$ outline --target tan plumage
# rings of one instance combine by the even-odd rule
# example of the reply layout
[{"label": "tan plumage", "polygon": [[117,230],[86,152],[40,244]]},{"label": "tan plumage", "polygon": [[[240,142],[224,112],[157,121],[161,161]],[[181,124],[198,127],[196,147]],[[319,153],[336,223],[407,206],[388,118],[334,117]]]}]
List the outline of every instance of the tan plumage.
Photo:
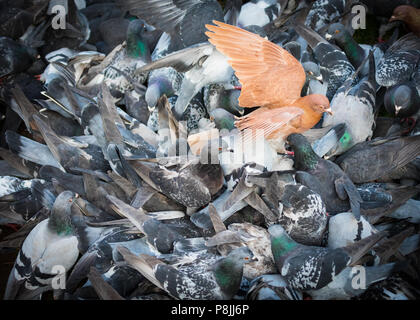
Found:
[{"label": "tan plumage", "polygon": [[300,98],[300,94],[306,78],[304,70],[302,66],[289,52],[273,43],[257,35],[242,29],[216,21],[212,22],[219,26],[206,25],[207,29],[214,32],[206,32],[210,42],[222,53],[228,57],[229,61],[242,85],[242,90],[239,99],[240,106],[245,107],[265,106],[272,107],[278,107],[290,105]]},{"label": "tan plumage", "polygon": [[241,130],[250,129],[255,130],[259,129],[264,130],[264,137],[269,140],[281,139],[292,133],[301,133],[313,127],[321,118],[323,112],[330,112],[328,99],[322,95],[311,95],[301,98],[301,92],[306,78],[304,70],[300,62],[284,49],[269,41],[257,35],[239,28],[216,21],[212,22],[218,26],[206,25],[207,29],[213,32],[206,32],[210,42],[221,52],[229,58],[229,62],[243,87],[239,99],[239,106],[244,107],[252,107],[259,106],[263,107],[236,121],[235,125]]}]

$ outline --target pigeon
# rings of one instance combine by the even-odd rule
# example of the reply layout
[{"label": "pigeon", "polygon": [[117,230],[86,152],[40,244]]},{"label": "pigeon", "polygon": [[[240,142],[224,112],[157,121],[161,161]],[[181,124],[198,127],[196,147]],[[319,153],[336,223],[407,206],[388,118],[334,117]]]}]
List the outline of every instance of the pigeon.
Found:
[{"label": "pigeon", "polygon": [[270,238],[266,229],[247,222],[242,223],[231,223],[226,230],[217,230],[215,235],[210,238],[207,238],[205,244],[208,247],[217,245],[217,250],[222,256],[226,256],[230,252],[235,249],[244,245],[246,245],[253,253],[255,260],[244,265],[243,276],[248,279],[253,279],[264,274],[276,272],[276,269],[270,248]]},{"label": "pigeon", "polygon": [[102,300],[124,300],[114,288],[110,285],[103,279],[98,271],[93,267],[92,266],[89,275],[89,279],[92,284],[92,285],[99,296]]},{"label": "pigeon", "polygon": [[319,63],[324,81],[328,83],[326,96],[331,101],[339,88],[343,85],[345,81],[355,73],[355,68],[348,59],[345,53],[336,46],[331,44],[325,39],[313,30],[302,25],[298,25],[294,28],[300,36],[307,41],[309,45],[313,50],[314,56]]},{"label": "pigeon", "polygon": [[327,32],[328,32],[325,37],[328,40],[334,40],[337,44],[346,54],[353,66],[357,69],[362,66],[361,76],[366,76],[369,72],[369,65],[367,64],[363,65],[364,61],[368,56],[370,51],[373,50],[374,56],[375,65],[377,65],[384,54],[385,49],[382,49],[385,45],[380,46],[380,45],[374,47],[367,45],[359,45],[341,23],[335,23],[330,25]]},{"label": "pigeon", "polygon": [[134,72],[147,63],[151,61],[150,50],[147,43],[143,37],[145,30],[144,23],[140,20],[131,20],[127,29],[126,47],[117,47],[109,54],[113,56],[107,67],[103,71],[103,80],[110,89],[111,93],[116,96],[129,90],[132,87],[123,74],[122,71],[134,81],[141,84],[145,82],[147,78],[147,73],[141,74]]},{"label": "pigeon", "polygon": [[385,280],[378,283],[374,284],[360,296],[361,299],[378,300],[410,300],[417,299],[419,293],[417,289],[412,285],[403,279],[401,275],[395,274]]},{"label": "pigeon", "polygon": [[251,251],[246,247],[241,247],[230,252],[228,256],[224,257],[201,252],[190,257],[181,258],[179,262],[179,266],[166,264],[158,259],[145,255],[135,256],[123,247],[119,247],[119,251],[130,266],[138,271],[154,284],[169,294],[176,299],[195,300],[222,300],[231,299],[239,289],[241,283],[244,264],[252,261],[253,255]]},{"label": "pigeon", "polygon": [[419,111],[420,99],[419,91],[416,87],[416,84],[412,81],[397,84],[388,88],[387,89],[384,99],[384,104],[385,108],[389,114],[398,118],[405,118],[412,117],[417,115]]},{"label": "pigeon", "polygon": [[240,90],[234,89],[226,89],[224,85],[218,84],[214,84],[204,88],[204,103],[206,107],[209,114],[214,110],[218,108],[223,109],[237,116],[243,115],[244,109],[240,107],[238,99],[240,95]]},{"label": "pigeon", "polygon": [[[379,17],[383,17],[390,18],[395,8],[401,5],[411,5],[415,6],[416,0],[383,0],[379,1],[371,0],[362,0],[361,2],[367,6],[369,13]],[[418,3],[417,6],[418,8]]]},{"label": "pigeon", "polygon": [[410,81],[413,75],[418,67],[420,44],[416,35],[412,33],[409,33],[396,41],[387,49],[382,59],[380,60],[376,70],[376,80],[379,85],[386,87],[388,87],[399,84],[406,81]]},{"label": "pigeon", "polygon": [[390,263],[377,266],[366,266],[368,267],[361,266],[347,267],[337,275],[335,279],[326,286],[317,290],[309,290],[307,293],[315,300],[349,300],[364,293],[371,285],[384,280],[391,276],[393,273],[398,272],[400,268],[398,263]]},{"label": "pigeon", "polygon": [[[172,53],[152,62],[137,70],[137,73],[142,72],[146,72],[154,69],[161,68],[173,67],[176,71],[185,73],[178,90],[178,97],[173,112],[177,119],[181,119],[183,114],[192,98],[205,86],[214,83],[225,83],[229,82],[233,74],[233,70],[227,62],[227,58],[217,50],[210,43],[201,43]],[[154,82],[155,90],[159,92],[159,82]],[[149,90],[146,94],[146,101],[149,100],[148,94],[152,95],[153,91]]]},{"label": "pigeon", "polygon": [[365,141],[372,137],[376,110],[376,93],[375,70],[375,66],[373,54],[369,54],[369,76],[364,78],[354,86],[351,85],[352,78],[348,79],[336,93],[331,103],[331,107],[333,115],[327,115],[324,119],[322,125],[325,126],[335,125],[346,122],[346,126],[348,135],[346,140],[340,140],[338,144],[327,153],[329,157],[342,154],[357,143]]},{"label": "pigeon", "polygon": [[[384,139],[378,138],[371,141],[364,142],[356,145],[346,153],[337,158],[336,162],[354,183],[363,183],[375,181],[388,174],[406,165],[417,157],[420,153],[420,141],[418,136],[411,136],[409,137],[399,137]],[[374,161],[375,165],[371,166]]]},{"label": "pigeon", "polygon": [[0,37],[0,51],[1,55],[0,64],[0,79],[6,76],[24,71],[30,67],[34,63],[37,58],[38,54],[36,50],[29,45],[23,43],[17,42],[7,37]]},{"label": "pigeon", "polygon": [[160,165],[155,165],[139,161],[129,161],[137,174],[153,188],[186,207],[201,207],[209,203],[211,199],[211,194],[208,186],[204,184],[200,178],[196,175],[187,167],[178,172],[170,170]]},{"label": "pigeon", "polygon": [[288,233],[294,240],[307,245],[320,245],[327,223],[327,217],[325,205],[321,198],[322,197],[303,185],[298,184],[294,185],[285,185],[284,192],[280,199],[280,203],[284,207],[278,218],[278,223],[283,226]]},{"label": "pigeon", "polygon": [[[173,249],[173,243],[178,240],[183,239],[182,235],[178,233],[176,229],[172,230],[170,225],[164,224],[149,216],[141,209],[136,209],[126,204],[120,200],[111,196],[106,197],[110,202],[113,209],[121,215],[127,217],[140,231],[146,235],[147,241],[155,247],[160,253],[170,253]],[[165,237],[160,237],[161,234],[165,234]]]},{"label": "pigeon", "polygon": [[247,183],[256,184],[262,188],[262,197],[276,215],[277,223],[281,225],[295,241],[307,245],[320,245],[326,228],[328,219],[325,206],[320,196],[305,186],[300,184],[286,182],[283,180],[288,178],[278,178],[282,174],[274,172],[272,173],[264,173],[260,175],[251,175],[246,178]]},{"label": "pigeon", "polygon": [[403,21],[407,26],[409,30],[419,37],[420,37],[420,21],[418,17],[419,17],[420,13],[420,9],[412,6],[406,5],[399,5],[401,6],[396,7],[393,12],[389,22],[398,21]]},{"label": "pigeon", "polygon": [[355,263],[376,243],[385,235],[383,234],[377,234],[348,246],[335,249],[330,249],[322,247],[302,245],[292,240],[283,228],[279,224],[269,226],[268,230],[271,236],[271,246],[274,258],[278,269],[280,273],[291,287],[303,290],[320,289],[332,282],[341,271],[347,267]]},{"label": "pigeon", "polygon": [[[250,129],[255,130],[260,130],[266,139],[273,140],[280,139],[293,132],[303,132],[313,127],[321,118],[323,112],[330,112],[328,99],[321,95],[300,96],[306,77],[302,65],[291,55],[285,50],[271,42],[247,31],[215,21],[216,26],[206,26],[212,32],[207,32],[209,42],[215,45],[217,49],[227,56],[242,86],[241,94],[239,98],[239,106],[244,107],[254,107],[259,105],[264,106],[237,120],[235,124],[240,130]],[[280,81],[270,81],[268,77],[275,77],[277,73],[285,74]],[[293,79],[288,79],[286,74],[293,74]],[[241,62],[245,59],[250,62],[245,65]]]},{"label": "pigeon", "polygon": [[0,225],[7,225],[11,223],[18,225],[23,225],[43,208],[42,202],[38,201],[31,190],[33,184],[37,182],[44,183],[44,181],[39,179],[22,180],[22,179],[15,177],[5,175],[0,177]]},{"label": "pigeon", "polygon": [[346,211],[350,207],[353,214],[360,220],[360,204],[362,200],[357,190],[352,181],[338,165],[328,160],[323,159],[315,154],[311,146],[305,137],[299,134],[292,134],[286,139],[294,151],[294,167],[299,170],[296,174],[296,181],[306,186],[320,195],[326,206],[328,213],[332,214]]},{"label": "pigeon", "polygon": [[[128,0],[119,0],[120,4],[133,15],[137,16],[156,28],[162,30],[170,36],[170,44],[168,50],[170,52],[177,51],[205,41],[205,24],[210,22],[214,19],[219,20],[223,20],[223,11],[220,5],[217,1],[211,0],[184,1],[170,0],[144,0],[140,1]],[[166,10],[161,10],[163,5]]]},{"label": "pigeon", "polygon": [[311,7],[306,18],[305,25],[314,30],[318,32],[334,21],[339,18],[345,13],[345,10],[353,1],[339,0],[325,1],[321,0],[317,0],[313,2]]},{"label": "pigeon", "polygon": [[[137,253],[146,253],[152,255],[159,255],[159,252],[155,249],[138,234],[132,233],[127,226],[112,226],[109,231],[97,239],[82,256],[77,262],[73,268],[67,280],[66,292],[70,293],[74,293],[78,291],[77,287],[88,275],[90,267],[94,267],[108,280],[112,280],[113,276],[118,272],[119,267],[125,267],[118,263],[123,259],[116,250],[116,246],[123,245],[133,250]],[[128,283],[126,284],[119,284],[115,286],[117,290],[122,286],[134,288]]]},{"label": "pigeon", "polygon": [[[24,242],[9,277],[4,299],[12,299],[30,297],[35,298],[40,296],[42,292],[42,288],[47,288],[52,285],[53,279],[60,273],[69,271],[76,261],[79,255],[78,242],[74,228],[71,223],[70,216],[75,194],[69,191],[65,191],[58,196],[53,205],[50,217],[36,225],[27,237]],[[63,271],[58,270],[56,266],[62,266]]]}]

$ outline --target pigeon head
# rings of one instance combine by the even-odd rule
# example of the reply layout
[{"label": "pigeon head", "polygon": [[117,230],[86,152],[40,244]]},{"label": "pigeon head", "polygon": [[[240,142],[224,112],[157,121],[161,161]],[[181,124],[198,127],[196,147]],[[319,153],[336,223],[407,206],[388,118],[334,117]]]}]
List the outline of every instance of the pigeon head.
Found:
[{"label": "pigeon head", "polygon": [[327,97],[323,95],[319,94],[312,94],[299,99],[303,107],[309,107],[314,111],[321,114],[325,112],[330,113],[328,114],[332,115],[332,111],[331,110],[329,101]]},{"label": "pigeon head", "polygon": [[227,298],[230,298],[239,290],[242,279],[243,271],[243,267],[245,263],[248,263],[256,260],[252,252],[249,248],[244,246],[236,249],[230,252],[226,257],[221,259],[214,264],[211,268],[213,271],[216,281]]},{"label": "pigeon head", "polygon": [[412,116],[418,109],[418,104],[420,100],[416,87],[414,85],[406,84],[401,84],[388,88],[384,100],[385,107],[388,112],[397,117],[403,118]]},{"label": "pigeon head", "polygon": [[247,263],[254,261],[256,261],[256,259],[253,253],[248,247],[244,246],[243,246],[231,251],[228,256],[231,259],[233,259],[244,264]]},{"label": "pigeon head", "polygon": [[73,201],[76,196],[74,192],[68,191],[64,191],[57,197],[51,210],[51,214],[48,223],[48,227],[53,230],[59,235],[74,235],[74,229],[71,220],[71,208],[73,204]]},{"label": "pigeon head", "polygon": [[389,22],[397,21],[401,21],[408,22],[412,19],[411,16],[411,12],[413,11],[413,7],[406,5],[402,5],[395,8],[392,15],[389,20]]},{"label": "pigeon head", "polygon": [[317,164],[320,158],[314,151],[311,145],[306,138],[302,134],[293,133],[287,137],[287,142],[292,148],[294,152],[294,165],[296,169],[301,170],[310,170],[314,168]]},{"label": "pigeon head", "polygon": [[305,71],[307,79],[312,79],[320,81],[324,80],[323,79],[320,69],[320,66],[317,64],[311,61],[307,61],[307,62],[302,63],[302,65]]},{"label": "pigeon head", "polygon": [[325,36],[326,39],[329,40],[333,39],[335,40],[344,39],[348,32],[347,31],[344,26],[340,23],[335,23],[331,25],[330,25]]},{"label": "pigeon head", "polygon": [[309,143],[307,139],[301,134],[297,133],[292,133],[287,137],[287,141],[289,145],[293,148],[294,147],[304,146],[309,145]]},{"label": "pigeon head", "polygon": [[144,39],[144,34],[147,30],[146,26],[142,20],[137,19],[130,21],[128,26],[126,36],[127,47],[127,51],[128,55],[134,58],[141,58],[145,59],[150,60],[150,51],[145,38]]}]

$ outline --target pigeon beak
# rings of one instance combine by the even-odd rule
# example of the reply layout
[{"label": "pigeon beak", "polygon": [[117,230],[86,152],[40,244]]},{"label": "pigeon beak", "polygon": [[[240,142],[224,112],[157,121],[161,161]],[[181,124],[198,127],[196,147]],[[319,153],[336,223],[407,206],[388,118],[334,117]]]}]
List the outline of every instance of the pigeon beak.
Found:
[{"label": "pigeon beak", "polygon": [[393,15],[393,16],[390,17],[389,22],[392,22],[396,20],[397,18],[397,17]]},{"label": "pigeon beak", "polygon": [[151,114],[154,110],[156,108],[154,107],[148,106],[148,109]]},{"label": "pigeon beak", "polygon": [[332,39],[332,35],[328,33],[325,35],[325,39],[328,40]]},{"label": "pigeon beak", "polygon": [[254,256],[254,258],[253,256],[250,260],[250,262],[254,262],[258,261],[258,258]]},{"label": "pigeon beak", "polygon": [[395,106],[395,115],[399,115],[398,114],[402,108],[402,106]]},{"label": "pigeon beak", "polygon": [[322,75],[317,76],[319,77],[315,77],[315,79],[321,82],[323,82],[323,78]]},{"label": "pigeon beak", "polygon": [[329,108],[324,111],[326,112],[330,115],[333,115],[333,113],[331,109],[332,108]]}]

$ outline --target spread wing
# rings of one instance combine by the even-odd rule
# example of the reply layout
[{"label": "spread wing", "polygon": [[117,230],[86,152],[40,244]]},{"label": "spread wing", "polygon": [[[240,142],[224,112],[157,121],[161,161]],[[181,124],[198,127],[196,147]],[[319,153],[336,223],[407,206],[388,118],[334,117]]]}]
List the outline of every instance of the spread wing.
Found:
[{"label": "spread wing", "polygon": [[151,25],[170,34],[176,31],[179,24],[185,16],[186,12],[195,5],[201,2],[201,0],[119,0],[118,2],[123,8],[139,18],[144,20]]},{"label": "spread wing", "polygon": [[235,123],[238,129],[243,130],[248,129],[253,130],[263,130],[264,138],[269,138],[288,135],[293,132],[299,132],[301,127],[303,111],[302,109],[295,107],[283,107],[281,108],[260,108],[245,116],[240,118]]},{"label": "spread wing", "polygon": [[244,107],[267,106],[288,106],[301,97],[301,91],[306,78],[304,70],[300,62],[284,49],[269,41],[257,35],[239,28],[216,21],[212,21],[218,26],[206,25],[207,29],[213,32],[206,32],[210,42],[222,53],[228,57],[229,61],[242,85],[242,90],[239,100],[240,106]]}]

